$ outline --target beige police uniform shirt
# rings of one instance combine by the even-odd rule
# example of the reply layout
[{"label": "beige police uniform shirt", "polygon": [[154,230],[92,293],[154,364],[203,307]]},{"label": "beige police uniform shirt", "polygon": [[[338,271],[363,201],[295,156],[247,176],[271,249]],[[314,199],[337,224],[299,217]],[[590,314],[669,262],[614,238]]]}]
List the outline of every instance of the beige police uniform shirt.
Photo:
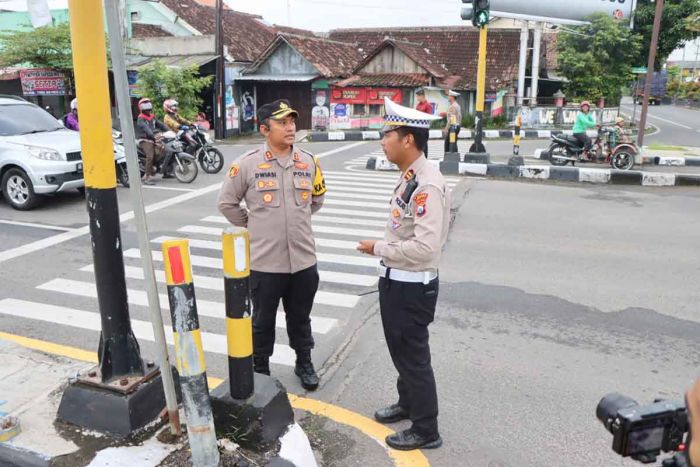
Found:
[{"label": "beige police uniform shirt", "polygon": [[[427,271],[436,272],[440,261],[442,248],[446,241],[450,222],[451,194],[441,172],[421,155],[402,176],[393,193],[390,205],[390,216],[386,227],[384,240],[375,243],[374,254],[381,257],[385,266],[406,271],[423,272]],[[409,181],[415,175],[418,186],[407,203],[402,200],[402,195]]]},{"label": "beige police uniform shirt", "polygon": [[[311,216],[321,208],[326,190],[324,178],[316,157],[303,150],[294,147],[286,159],[273,154],[265,143],[261,148],[244,154],[233,163],[223,184],[218,199],[218,209],[233,225],[247,227],[250,233],[251,255],[251,270],[272,273],[294,273],[308,268],[316,264],[315,244],[311,224]],[[245,200],[245,207],[240,205]]]}]

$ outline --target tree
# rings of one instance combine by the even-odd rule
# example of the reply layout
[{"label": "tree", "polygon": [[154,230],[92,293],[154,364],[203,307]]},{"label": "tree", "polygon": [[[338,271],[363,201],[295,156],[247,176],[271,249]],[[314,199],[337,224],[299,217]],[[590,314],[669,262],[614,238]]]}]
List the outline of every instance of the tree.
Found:
[{"label": "tree", "polygon": [[143,97],[147,97],[152,100],[155,112],[159,119],[163,117],[162,103],[169,98],[174,98],[179,102],[180,112],[187,119],[194,119],[202,102],[198,95],[200,91],[211,84],[213,77],[200,77],[196,66],[185,68],[169,68],[162,62],[157,60],[138,71],[138,84],[139,92]]},{"label": "tree", "polygon": [[[682,46],[684,42],[697,38],[698,32],[688,28],[686,18],[700,14],[700,0],[666,0],[662,19],[655,68],[660,70],[670,54],[676,49]],[[640,0],[635,12],[634,31],[642,36],[643,46],[639,51],[634,61],[634,66],[646,66],[648,61],[656,4],[650,0]]]},{"label": "tree", "polygon": [[686,18],[686,26],[689,31],[697,33],[700,33],[700,11],[698,11],[698,12]]},{"label": "tree", "polygon": [[590,19],[590,23],[561,33],[558,40],[559,58],[559,72],[569,81],[564,88],[570,98],[596,100],[602,97],[613,103],[619,102],[622,88],[630,83],[634,77],[631,69],[641,46],[640,37],[625,26],[603,14],[595,14]]}]

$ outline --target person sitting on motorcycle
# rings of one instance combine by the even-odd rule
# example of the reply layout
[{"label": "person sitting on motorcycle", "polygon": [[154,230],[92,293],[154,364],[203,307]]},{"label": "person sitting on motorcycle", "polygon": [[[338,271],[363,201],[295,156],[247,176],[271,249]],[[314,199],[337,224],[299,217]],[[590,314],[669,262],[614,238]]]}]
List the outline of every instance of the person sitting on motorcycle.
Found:
[{"label": "person sitting on motorcycle", "polygon": [[615,127],[614,127],[617,137],[617,142],[618,144],[622,143],[626,143],[630,144],[634,142],[631,140],[630,132],[624,127],[625,123],[625,119],[621,117],[618,117],[615,122]]},{"label": "person sitting on motorcycle", "polygon": [[145,172],[143,179],[143,183],[147,185],[154,185],[153,178],[155,174],[153,169],[155,157],[162,157],[164,151],[164,147],[159,140],[159,133],[169,131],[169,127],[156,118],[153,112],[152,102],[148,98],[144,98],[139,101],[138,105],[140,112],[137,120],[136,131],[136,135],[139,147],[144,153],[146,157]]},{"label": "person sitting on motorcycle", "polygon": [[68,129],[75,131],[79,131],[78,109],[77,106],[77,97],[70,102],[71,111],[63,117],[64,126]]},{"label": "person sitting on motorcycle", "polygon": [[597,125],[593,116],[590,112],[591,104],[587,101],[583,101],[580,106],[581,111],[577,115],[573,130],[573,136],[578,140],[579,144],[584,150],[583,155],[588,159],[588,153],[593,143],[586,133],[588,129],[595,128]]},{"label": "person sitting on motorcycle", "polygon": [[177,133],[182,125],[191,126],[194,124],[180,115],[179,116],[178,109],[178,102],[173,99],[168,99],[164,101],[163,106],[165,113],[164,123],[173,131]]}]

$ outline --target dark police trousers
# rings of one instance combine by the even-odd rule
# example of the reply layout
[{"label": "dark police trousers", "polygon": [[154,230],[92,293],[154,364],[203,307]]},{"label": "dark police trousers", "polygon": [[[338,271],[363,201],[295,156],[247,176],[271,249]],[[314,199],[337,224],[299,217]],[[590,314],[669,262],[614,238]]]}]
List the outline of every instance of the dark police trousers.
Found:
[{"label": "dark police trousers", "polygon": [[316,265],[293,274],[252,271],[250,279],[253,307],[253,333],[254,355],[264,357],[270,357],[273,353],[275,338],[276,315],[281,299],[285,311],[287,332],[290,346],[296,351],[311,350],[314,346],[314,340],[312,334],[310,315],[319,282],[319,273]]},{"label": "dark police trousers", "polygon": [[414,430],[426,437],[438,433],[438,425],[437,421],[438,407],[435,378],[431,364],[428,327],[434,318],[439,289],[439,278],[435,279],[428,284],[401,282],[380,277],[379,282],[379,294],[382,322],[386,340],[393,363],[399,374],[397,385],[399,396],[398,404],[409,411]]},{"label": "dark police trousers", "polygon": [[[450,147],[450,134],[449,129],[446,136],[445,135],[444,146],[444,150],[446,154],[449,151]],[[458,136],[461,131],[461,126],[458,125],[456,129],[456,135]]]}]

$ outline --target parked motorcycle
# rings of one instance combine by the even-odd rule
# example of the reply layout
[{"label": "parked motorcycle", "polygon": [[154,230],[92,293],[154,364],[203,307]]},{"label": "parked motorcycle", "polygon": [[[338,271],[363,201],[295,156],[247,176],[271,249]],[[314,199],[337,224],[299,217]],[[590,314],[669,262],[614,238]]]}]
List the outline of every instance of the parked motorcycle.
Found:
[{"label": "parked motorcycle", "polygon": [[[160,134],[161,142],[165,145],[164,156],[154,161],[154,167],[158,173],[167,173],[172,169],[175,178],[182,183],[192,183],[196,178],[198,174],[198,169],[195,158],[191,155],[184,152],[182,143],[178,139],[176,134],[171,131]],[[129,176],[126,164],[125,154],[117,163],[117,178],[120,184],[126,187],[129,187]],[[140,175],[142,178],[145,173],[146,154],[139,148],[137,148],[138,159]],[[120,133],[115,131],[113,135],[115,142],[115,152],[117,145],[121,146],[121,152],[124,153],[122,137]]]},{"label": "parked motorcycle", "polygon": [[640,152],[636,145],[632,143],[618,143],[617,134],[613,128],[602,127],[598,129],[598,134],[588,154],[589,158],[585,157],[583,148],[575,137],[563,134],[551,136],[552,142],[547,153],[551,164],[555,166],[564,166],[570,163],[574,166],[576,162],[588,162],[602,164],[609,164],[612,168],[622,170],[629,170],[634,167],[636,155]]},{"label": "parked motorcycle", "polygon": [[213,174],[219,173],[222,169],[224,165],[224,159],[223,155],[218,149],[213,146],[213,142],[208,132],[198,125],[192,126],[183,126],[177,134],[178,138],[183,144],[185,152],[195,157],[201,167],[206,173]]}]

